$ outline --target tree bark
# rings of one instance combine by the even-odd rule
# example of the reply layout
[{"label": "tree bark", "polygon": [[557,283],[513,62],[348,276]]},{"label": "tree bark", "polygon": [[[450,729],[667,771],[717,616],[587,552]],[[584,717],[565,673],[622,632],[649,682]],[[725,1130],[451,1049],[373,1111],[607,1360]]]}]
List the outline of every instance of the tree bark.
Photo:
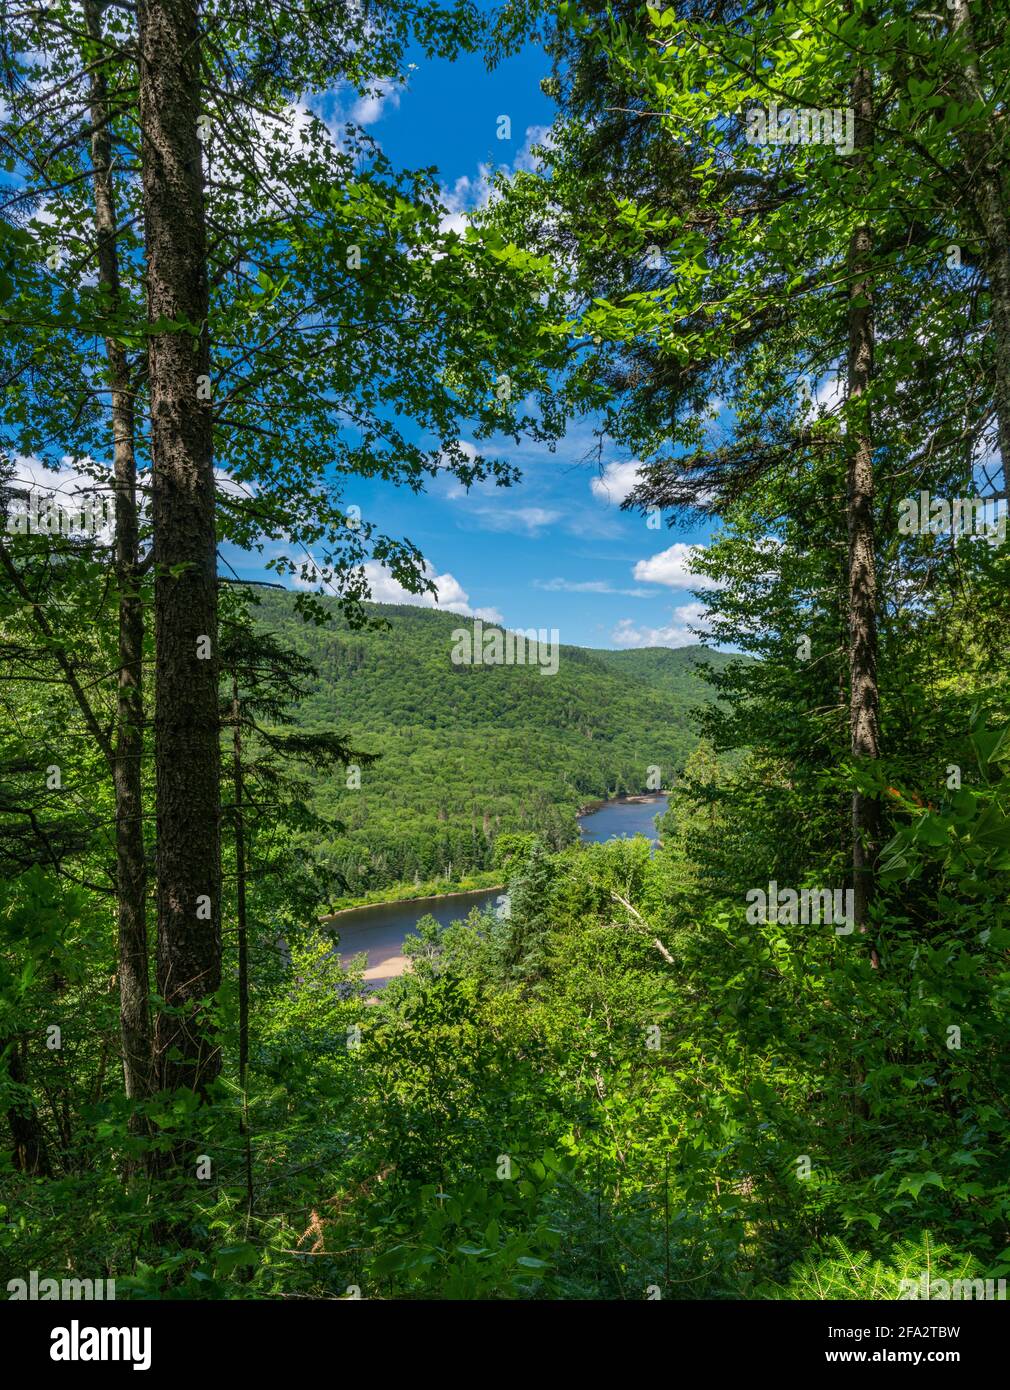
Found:
[{"label": "tree bark", "polygon": [[[30,1099],[27,1104],[11,1106],[8,1111],[8,1122],[13,1140],[12,1165],[17,1172],[43,1177],[52,1177],[52,1170],[43,1131],[33,1103]],[[26,1040],[15,1037],[8,1044],[7,1067],[10,1080],[17,1086],[27,1087],[27,1079],[25,1058],[27,1046]]]},{"label": "tree bark", "polygon": [[[192,0],[138,0],[137,13],[140,66],[140,108],[148,304],[150,401],[152,428],[156,675],[155,742],[157,797],[158,990],[168,1006],[159,1015],[155,1036],[159,1085],[205,1093],[220,1069],[220,1053],[207,1000],[219,990],[221,962],[220,885],[220,794],[215,507],[210,403],[202,398],[209,384],[208,291],[202,162],[197,130],[200,111],[200,41],[197,10]],[[173,319],[173,328],[156,326]]]},{"label": "tree bark", "polygon": [[[125,350],[113,336],[106,336],[105,347],[110,382],[115,488],[115,569],[118,598],[118,681],[116,735],[112,768],[115,791],[120,1025],[125,1091],[131,1101],[150,1095],[152,1057],[146,905],[147,873],[144,842],[142,772],[144,721],[142,682],[144,617],[139,568],[139,536],[134,408],[130,372]],[[103,69],[96,64],[91,73],[92,158],[99,283],[108,290],[111,309],[118,307],[120,287],[116,202],[107,86]],[[84,13],[89,39],[102,41],[100,0],[85,0]]]},{"label": "tree bark", "polygon": [[[1003,486],[996,496],[1010,499],[1010,336],[1010,223],[1007,216],[997,142],[968,130],[961,140],[970,165],[975,206],[985,239],[983,259],[989,281],[995,362],[993,393],[1003,477]],[[951,31],[959,36],[964,47],[964,64],[961,97],[965,104],[984,101],[984,97],[968,0],[948,0]]]},{"label": "tree bark", "polygon": [[[854,227],[848,250],[849,283],[846,440],[847,450],[848,618],[851,751],[857,762],[879,758],[879,699],[877,677],[877,589],[874,536],[874,480],[871,408],[868,393],[873,374],[874,332],[871,273],[874,235],[868,223]],[[880,801],[855,790],[852,799],[854,918],[858,929],[865,932],[869,905],[874,893],[874,874],[880,835]],[[865,171],[873,138],[873,94],[871,70],[860,65],[853,78],[854,160]]]},{"label": "tree bark", "polygon": [[246,1182],[247,1222],[252,1217],[255,1201],[248,1107],[249,1022],[249,987],[246,882],[246,860],[244,812],[244,779],[242,758],[241,711],[237,678],[232,678],[233,776],[238,954],[239,1033],[239,1072],[242,1108],[240,1130],[244,1141]]}]

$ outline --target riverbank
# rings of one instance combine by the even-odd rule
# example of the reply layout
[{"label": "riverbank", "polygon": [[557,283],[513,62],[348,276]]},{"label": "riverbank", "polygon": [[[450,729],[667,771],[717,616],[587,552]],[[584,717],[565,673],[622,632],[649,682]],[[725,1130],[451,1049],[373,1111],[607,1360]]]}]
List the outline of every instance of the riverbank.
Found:
[{"label": "riverbank", "polygon": [[[345,966],[363,954],[366,959],[364,978],[377,988],[407,971],[410,961],[403,951],[404,937],[414,933],[421,917],[431,915],[441,927],[466,918],[473,908],[494,908],[494,901],[504,890],[500,871],[489,871],[452,882],[443,879],[423,884],[401,884],[397,889],[375,892],[362,899],[337,901],[321,919],[325,927],[334,932],[338,940],[337,949]],[[668,794],[658,792],[604,800],[580,820],[580,833],[584,844],[605,842],[610,839],[642,836],[656,846],[655,814],[668,804]]]},{"label": "riverbank", "polygon": [[615,807],[620,805],[653,804],[669,798],[672,792],[665,790],[640,794],[628,794],[600,800],[595,800],[585,803],[578,808],[577,815],[580,819],[584,816],[593,814],[607,807]]},{"label": "riverbank", "polygon": [[580,840],[583,845],[606,842],[612,839],[627,839],[641,836],[648,840],[655,850],[659,843],[656,821],[662,817],[669,804],[669,793],[657,792],[611,798],[580,818]]},{"label": "riverbank", "polygon": [[490,870],[471,874],[459,879],[449,880],[437,879],[418,884],[402,883],[375,890],[363,895],[346,895],[332,900],[330,913],[326,914],[326,918],[359,908],[380,905],[419,902],[432,899],[458,896],[486,889],[501,889],[499,871]]},{"label": "riverbank", "polygon": [[322,924],[336,934],[341,962],[347,967],[355,957],[365,955],[364,980],[378,987],[409,969],[409,958],[402,952],[405,936],[415,933],[420,918],[431,915],[441,927],[466,918],[472,909],[492,905],[503,887],[499,885],[353,907],[324,917]]},{"label": "riverbank", "polygon": [[368,900],[360,900],[325,915],[322,920],[331,922],[351,914],[355,914],[365,908],[401,905],[415,906],[423,909],[427,904],[503,891],[506,885],[499,883],[480,883],[469,887],[446,892],[441,891],[416,895],[412,893],[393,897],[385,896],[375,896]]}]

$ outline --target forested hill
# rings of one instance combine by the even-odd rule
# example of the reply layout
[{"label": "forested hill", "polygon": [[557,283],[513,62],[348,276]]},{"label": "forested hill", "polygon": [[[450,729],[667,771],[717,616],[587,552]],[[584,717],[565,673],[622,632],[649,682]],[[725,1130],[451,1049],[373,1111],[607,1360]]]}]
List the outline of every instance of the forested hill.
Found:
[{"label": "forested hill", "polygon": [[544,676],[533,666],[456,666],[451,659],[454,630],[472,625],[460,615],[407,606],[371,605],[369,611],[389,624],[381,631],[352,632],[331,603],[331,622],[318,628],[301,620],[290,594],[262,590],[258,621],[314,664],[319,676],[299,709],[298,722],[307,730],[333,728],[351,736],[357,748],[382,755],[377,764],[362,771],[360,789],[347,789],[342,774],[329,774],[316,785],[315,808],[339,818],[348,833],[335,837],[325,852],[356,894],[399,881],[453,876],[489,867],[496,832],[535,828],[551,846],[562,847],[576,836],[576,809],[592,798],[646,789],[650,766],[656,766],[666,787],[698,742],[690,712],[714,697],[699,668],[704,664],[720,667],[733,658],[699,647],[611,652],[561,644],[558,673]]}]

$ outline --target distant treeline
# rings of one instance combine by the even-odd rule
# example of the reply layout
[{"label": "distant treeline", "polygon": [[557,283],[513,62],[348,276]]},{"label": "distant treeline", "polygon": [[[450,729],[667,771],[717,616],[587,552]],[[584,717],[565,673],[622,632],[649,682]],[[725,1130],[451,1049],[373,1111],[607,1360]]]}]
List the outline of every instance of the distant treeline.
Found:
[{"label": "distant treeline", "polygon": [[371,605],[368,612],[387,626],[353,632],[332,604],[330,622],[317,627],[302,622],[289,595],[262,592],[258,621],[312,662],[318,673],[313,693],[299,705],[297,724],[310,731],[337,723],[355,747],[381,756],[359,774],[329,771],[314,784],[313,809],[345,827],[315,849],[334,876],[336,888],[359,894],[396,882],[453,877],[491,867],[495,837],[502,831],[535,831],[551,848],[560,849],[577,839],[577,811],[590,800],[647,790],[650,777],[667,787],[698,743],[691,712],[714,698],[702,667],[723,668],[731,658],[699,647],[612,652],[562,645],[558,674],[546,678],[534,667],[453,665],[452,632],[468,621],[456,615],[405,606]]}]

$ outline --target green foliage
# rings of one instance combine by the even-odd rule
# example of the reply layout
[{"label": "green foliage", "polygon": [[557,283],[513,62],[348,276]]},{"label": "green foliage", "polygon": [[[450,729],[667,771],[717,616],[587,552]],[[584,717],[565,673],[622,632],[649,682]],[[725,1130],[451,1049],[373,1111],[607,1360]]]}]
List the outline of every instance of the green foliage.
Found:
[{"label": "green foliage", "polygon": [[[239,492],[220,491],[223,540],[311,547],[342,599],[265,594],[254,626],[234,594],[222,599],[223,754],[244,762],[225,802],[225,980],[213,1001],[224,1069],[207,1104],[187,1090],[128,1100],[119,1081],[113,796],[100,749],[114,723],[116,635],[103,546],[18,541],[0,593],[6,679],[0,749],[0,1261],[5,1278],[31,1269],[115,1278],[119,1297],[477,1299],[896,1298],[905,1283],[1002,1278],[1010,1272],[1010,1053],[1007,551],[980,541],[901,532],[896,514],[911,484],[966,490],[1006,381],[994,324],[993,236],[972,253],[976,168],[1003,153],[1001,82],[962,101],[966,38],[940,16],[776,3],[742,13],[686,6],[559,6],[549,39],[561,112],[549,153],[550,179],[520,173],[462,238],[445,230],[432,174],[398,174],[360,132],[337,151],[314,123],[301,151],[257,136],[248,111],[218,148],[211,331],[219,374],[215,445]],[[417,593],[431,586],[415,546],[350,523],[342,485],[364,475],[416,486],[447,465],[462,481],[514,478],[507,461],[468,457],[458,442],[462,417],[486,440],[504,429],[552,439],[571,410],[591,407],[649,462],[630,505],[720,513],[702,564],[713,635],[745,659],[695,651],[599,652],[565,646],[558,674],[451,663],[453,614],[362,605],[365,549]],[[0,219],[0,285],[5,323],[33,329],[5,346],[7,451],[48,451],[72,417],[76,454],[103,457],[108,420],[81,383],[97,379],[106,334],[139,359],[146,343],[137,189],[123,180],[122,295],[115,305],[87,282],[86,156],[43,121],[23,120],[31,84],[19,52],[2,127],[32,175],[31,198],[73,187],[32,237]],[[224,47],[207,56],[227,101],[234,54],[246,44],[266,112],[341,75],[365,86],[394,74],[410,34],[435,53],[474,43],[476,14],[466,5],[386,11],[366,46],[363,13],[347,8],[341,42],[287,13],[277,53],[222,13]],[[856,416],[873,407],[882,756],[871,769],[850,755],[845,448]],[[477,880],[505,887],[494,906],[443,928],[427,915],[403,948],[412,968],[376,995],[318,923],[326,904]],[[886,147],[850,163],[807,145],[751,146],[743,121],[774,75],[782,103],[846,105],[854,54],[872,71]],[[879,873],[864,932],[751,916],[748,895],[769,884],[838,889],[849,882],[853,788],[881,807]],[[829,409],[812,394],[847,349],[846,246],[871,209],[877,364],[868,397]],[[578,845],[575,814],[588,800],[644,788],[654,764],[672,791],[661,839]],[[238,826],[245,830],[250,1065],[239,1070]],[[256,155],[298,189],[291,208],[261,216]],[[107,64],[128,151],[134,123],[129,70],[115,49]],[[1007,49],[998,6],[977,15],[984,62],[998,74]],[[503,418],[487,387],[503,364],[515,375],[517,405]],[[81,263],[48,275],[38,250],[59,236]],[[68,38],[53,60],[60,79],[94,54]],[[733,413],[730,440],[708,433],[713,394]],[[951,236],[965,242],[968,277],[939,259]],[[93,694],[90,724],[68,689],[68,671]],[[367,248],[359,276],[336,254],[354,240]],[[516,14],[500,18],[498,42],[515,41]],[[303,563],[272,553],[282,574]]]},{"label": "green foliage", "polygon": [[[405,881],[426,882],[506,866],[517,836],[536,836],[552,850],[575,842],[577,812],[593,798],[646,790],[649,764],[659,765],[670,783],[696,744],[692,714],[714,696],[703,678],[698,649],[604,652],[562,646],[558,674],[545,679],[530,667],[457,666],[451,662],[452,634],[462,619],[407,607],[376,605],[369,610],[383,625],[376,630],[354,631],[326,604],[333,621],[317,627],[301,622],[288,596],[265,592],[258,607],[258,623],[312,663],[318,675],[296,712],[299,726],[309,732],[326,726],[337,709],[342,729],[355,746],[378,755],[375,765],[362,770],[360,788],[347,788],[343,774],[314,780],[312,807],[344,824],[345,836],[324,835],[317,856],[330,878],[333,906],[366,899],[369,892]],[[730,664],[721,653],[703,653],[717,670]]]},{"label": "green foliage", "polygon": [[760,1289],[760,1296],[775,1299],[842,1300],[893,1300],[897,1298],[921,1298],[924,1286],[933,1298],[943,1298],[941,1280],[949,1286],[956,1281],[984,1278],[982,1266],[970,1256],[960,1255],[945,1246],[937,1246],[924,1232],[918,1239],[903,1242],[890,1251],[886,1260],[875,1259],[865,1251],[848,1249],[837,1237],[828,1242],[826,1253],[809,1252],[791,1272],[787,1283]]}]

